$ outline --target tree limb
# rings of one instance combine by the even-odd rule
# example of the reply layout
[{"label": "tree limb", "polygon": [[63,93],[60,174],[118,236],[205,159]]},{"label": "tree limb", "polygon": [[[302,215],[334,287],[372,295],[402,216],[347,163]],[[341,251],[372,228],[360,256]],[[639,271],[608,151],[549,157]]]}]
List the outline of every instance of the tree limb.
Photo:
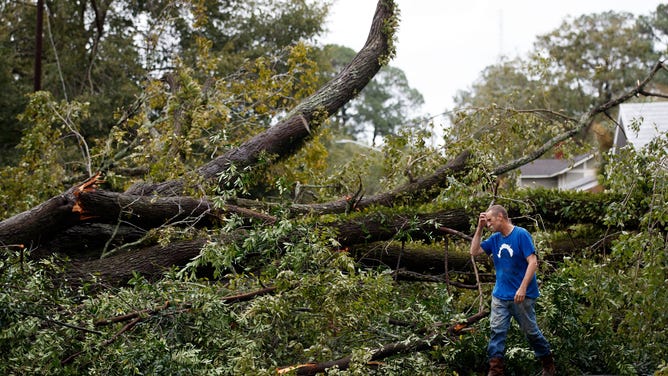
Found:
[{"label": "tree limb", "polygon": [[[360,210],[373,206],[390,206],[402,204],[402,200],[410,199],[419,196],[426,200],[437,196],[441,191],[435,188],[442,188],[447,187],[448,181],[448,177],[459,174],[466,170],[468,161],[471,155],[469,151],[464,151],[454,159],[438,169],[432,174],[428,176],[416,179],[393,190],[368,197],[364,197],[356,201],[353,209]],[[297,213],[332,214],[333,213],[344,213],[350,204],[347,198],[332,202],[319,204],[297,204],[291,205],[291,210]]]},{"label": "tree limb", "polygon": [[[391,42],[394,38],[395,28],[389,26],[397,16],[396,6],[392,0],[379,0],[366,43],[349,64],[338,74],[315,93],[301,102],[283,120],[247,141],[200,167],[197,172],[206,179],[215,179],[232,164],[240,169],[255,164],[263,154],[276,156],[280,159],[290,155],[300,148],[325,118],[333,114],[360,92],[379,70],[384,62],[394,55]],[[179,195],[185,183],[181,179],[155,184],[138,184],[130,188],[126,193],[144,195],[155,193],[166,195]],[[222,179],[218,184],[225,187],[229,182]],[[305,128],[305,123],[310,126]]]},{"label": "tree limb", "polygon": [[[372,351],[369,361],[376,361],[387,358],[391,356],[406,353],[424,351],[429,349],[436,345],[444,345],[451,341],[451,338],[482,319],[487,316],[489,312],[484,311],[476,314],[459,323],[449,326],[444,333],[440,332],[426,336],[417,340],[409,341],[401,341],[388,344]],[[310,363],[294,366],[285,367],[278,369],[278,374],[285,374],[295,371],[297,375],[314,375],[325,371],[331,368],[336,367],[341,370],[347,369],[352,361],[352,356],[348,356],[336,360],[318,363]]]},{"label": "tree limb", "polygon": [[636,96],[646,93],[645,88],[654,78],[657,73],[663,69],[666,69],[663,62],[659,61],[653,67],[649,74],[638,84],[636,88],[630,90],[616,98],[595,107],[591,109],[580,117],[576,125],[572,128],[560,134],[555,136],[533,152],[527,155],[501,165],[496,167],[492,172],[492,176],[499,176],[510,171],[514,170],[539,158],[559,143],[571,138],[578,134],[590,125],[596,115],[603,113]]}]

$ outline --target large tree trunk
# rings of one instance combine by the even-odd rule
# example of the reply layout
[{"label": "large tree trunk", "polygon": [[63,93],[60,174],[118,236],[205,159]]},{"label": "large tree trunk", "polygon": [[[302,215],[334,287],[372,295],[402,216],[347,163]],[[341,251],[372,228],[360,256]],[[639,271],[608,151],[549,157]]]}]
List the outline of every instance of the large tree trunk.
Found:
[{"label": "large tree trunk", "polygon": [[[404,243],[393,241],[395,242],[381,242],[365,245],[358,245],[350,248],[351,254],[362,263],[369,266],[382,266],[396,270],[404,270],[414,273],[432,276],[443,276],[446,271],[446,262],[448,272],[474,272],[469,253],[461,251],[451,251],[447,252],[441,244],[424,244]],[[488,259],[481,257],[477,260],[480,264],[486,265],[491,270],[492,266]]]},{"label": "large tree trunk", "polygon": [[[207,243],[207,239],[198,239],[189,241],[173,242],[166,246],[153,246],[132,251],[115,254],[107,258],[88,261],[75,262],[68,278],[74,280],[94,275],[100,279],[110,283],[117,283],[127,281],[135,272],[150,278],[154,278],[173,266],[182,266],[198,255],[203,246]],[[464,230],[469,227],[469,215],[460,209],[429,214],[411,216],[370,214],[360,218],[335,222],[329,225],[339,235],[336,240],[344,247],[361,244],[392,239],[400,232],[415,239],[421,238],[432,239],[438,237],[438,230],[433,223],[439,223],[455,229]],[[220,243],[226,243],[245,240],[243,232],[235,234],[227,234],[223,237],[214,240]],[[281,244],[280,238],[276,243]]]},{"label": "large tree trunk", "polygon": [[75,200],[72,195],[73,189],[71,189],[66,192],[58,196],[56,196],[33,208],[27,211],[0,222],[0,246],[8,246],[13,245],[20,246],[24,246],[28,249],[32,249],[37,247],[78,222],[79,216],[73,212],[73,208]]},{"label": "large tree trunk", "polygon": [[[446,233],[442,229],[464,233],[469,231],[472,214],[462,210],[447,210],[428,214],[405,215],[371,212],[366,215],[318,226],[328,226],[338,235],[335,240],[347,251],[364,264],[375,266],[383,265],[391,269],[397,269],[430,276],[439,276],[440,280],[445,280],[445,250],[432,241],[441,240]],[[112,284],[126,282],[135,272],[153,280],[173,266],[183,266],[196,257],[207,243],[206,239],[201,238],[196,240],[174,241],[165,246],[157,245],[117,253],[102,259],[80,259],[74,263],[68,278],[72,280],[86,279],[93,275],[104,281]],[[558,261],[595,244],[603,246],[598,239],[573,238],[551,243],[552,253],[545,259],[549,261]],[[457,252],[449,252],[447,260],[449,273],[455,271],[469,273],[473,271],[468,254]],[[242,232],[227,234],[211,240],[221,244],[228,244],[232,242],[244,242],[246,233]],[[421,240],[427,242],[421,246],[411,245],[405,247],[400,244],[401,238],[396,235],[401,234],[412,241]],[[486,266],[491,272],[492,268],[490,261],[482,257],[477,261]],[[291,238],[300,234],[291,234],[286,237]],[[394,241],[389,244],[381,243],[390,240]],[[281,240],[277,239],[276,244],[282,244]],[[468,278],[466,283],[475,283]]]},{"label": "large tree trunk", "polygon": [[[231,165],[235,165],[240,170],[247,166],[253,166],[261,155],[276,156],[280,159],[293,154],[321,124],[325,119],[335,113],[361,91],[381,68],[381,64],[388,61],[395,53],[391,46],[394,28],[390,26],[398,15],[396,7],[393,1],[379,0],[366,43],[349,64],[329,82],[303,101],[288,114],[285,119],[237,147],[211,161],[198,169],[198,173],[206,179],[214,179]],[[129,189],[127,193],[144,195],[152,193],[178,195],[182,193],[183,181],[170,181],[157,184],[139,184]],[[230,183],[223,180],[218,183],[224,185]]]}]

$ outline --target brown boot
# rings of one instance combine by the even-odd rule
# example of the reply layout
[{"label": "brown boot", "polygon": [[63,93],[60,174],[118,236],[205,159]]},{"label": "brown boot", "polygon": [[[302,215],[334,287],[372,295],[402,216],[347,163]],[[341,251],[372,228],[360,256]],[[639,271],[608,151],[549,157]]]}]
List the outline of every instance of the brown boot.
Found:
[{"label": "brown boot", "polygon": [[554,362],[553,355],[552,354],[548,354],[548,355],[541,357],[540,359],[542,363],[542,375],[545,376],[552,376],[556,375],[556,370]]},{"label": "brown boot", "polygon": [[489,362],[490,367],[487,376],[503,376],[504,374],[504,368],[503,359],[501,358],[491,358]]}]

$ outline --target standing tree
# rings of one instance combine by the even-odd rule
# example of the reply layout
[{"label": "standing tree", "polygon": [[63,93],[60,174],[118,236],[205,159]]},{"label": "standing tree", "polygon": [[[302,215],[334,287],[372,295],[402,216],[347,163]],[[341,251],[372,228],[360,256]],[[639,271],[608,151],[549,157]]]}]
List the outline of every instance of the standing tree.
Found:
[{"label": "standing tree", "polygon": [[582,105],[578,112],[584,111],[588,106],[607,102],[620,93],[637,85],[637,76],[651,67],[654,61],[658,60],[659,55],[655,49],[651,33],[632,14],[609,12],[581,16],[570,22],[564,22],[557,30],[539,37],[534,47],[537,53],[545,57],[548,63],[547,68],[550,75],[550,85],[560,88],[575,88],[579,94]]},{"label": "standing tree", "polygon": [[354,133],[361,134],[368,133],[367,129],[371,128],[371,145],[375,145],[378,138],[396,134],[397,129],[411,127],[411,114],[417,114],[420,107],[424,102],[422,95],[416,90],[410,87],[404,72],[397,68],[391,67],[384,67],[353,103],[355,112],[352,116],[356,123],[353,129]]},{"label": "standing tree", "polygon": [[[627,13],[604,12],[564,21],[558,29],[539,37],[527,59],[518,58],[487,67],[469,90],[460,92],[455,99],[457,109],[451,119],[457,126],[450,131],[454,136],[461,139],[464,134],[486,133],[490,126],[510,130],[504,133],[504,143],[516,146],[505,149],[511,155],[522,155],[525,143],[517,141],[528,137],[545,140],[550,138],[550,127],[559,127],[564,121],[573,122],[585,114],[590,107],[608,102],[622,93],[638,86],[638,77],[659,59],[660,47],[652,36],[659,31],[660,22],[655,29],[642,19]],[[592,149],[588,144],[599,142],[602,150],[610,146],[606,141],[616,126],[607,120],[613,113],[607,112],[598,117],[591,127],[577,137],[577,143],[560,144],[559,154],[581,153]],[[651,84],[658,87],[664,79],[660,76]],[[522,124],[531,124],[530,128],[518,131]],[[508,138],[519,134],[519,139]],[[541,109],[531,112],[525,109]]]}]

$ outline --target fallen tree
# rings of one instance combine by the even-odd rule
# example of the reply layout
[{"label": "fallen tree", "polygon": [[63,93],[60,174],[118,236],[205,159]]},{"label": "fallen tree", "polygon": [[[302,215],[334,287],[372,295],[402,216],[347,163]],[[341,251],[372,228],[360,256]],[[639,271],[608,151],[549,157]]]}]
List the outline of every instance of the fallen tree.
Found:
[{"label": "fallen tree", "polygon": [[[485,180],[494,183],[519,167],[538,158],[560,143],[577,137],[589,127],[595,118],[636,95],[653,95],[645,89],[664,65],[658,62],[637,87],[612,100],[595,107],[577,119],[561,117],[560,132],[526,154],[480,171],[480,161],[470,149],[449,153],[450,159],[418,176],[407,173],[406,182],[374,195],[365,196],[363,187],[344,198],[310,204],[276,202],[260,195],[225,198],[216,197],[216,189],[234,186],[233,178],[221,173],[232,167],[241,168],[287,159],[303,147],[330,116],[360,92],[393,53],[392,42],[397,13],[393,1],[379,1],[367,42],[354,59],[332,80],[285,115],[281,121],[196,168],[190,176],[161,182],[138,182],[123,192],[106,189],[104,171],[29,210],[0,222],[0,246],[23,249],[20,258],[7,251],[8,265],[23,270],[25,257],[50,265],[52,254],[66,255],[65,271],[52,273],[60,278],[37,280],[47,294],[30,295],[24,302],[49,302],[52,316],[26,310],[24,306],[1,308],[0,320],[13,316],[41,319],[41,323],[27,322],[22,332],[30,342],[35,328],[56,324],[60,330],[52,340],[68,337],[59,363],[80,372],[109,347],[119,346],[119,352],[146,346],[150,355],[169,348],[169,354],[158,355],[188,365],[189,357],[203,349],[214,348],[213,360],[234,358],[238,365],[254,361],[243,358],[259,355],[234,354],[240,337],[247,347],[237,347],[242,351],[257,348],[262,357],[270,350],[293,351],[286,362],[271,364],[271,359],[258,368],[303,362],[309,363],[283,368],[284,373],[313,374],[337,367],[343,370],[351,365],[350,348],[369,348],[369,362],[432,349],[434,345],[448,345],[455,335],[487,316],[483,310],[463,322],[431,334],[390,332],[387,311],[429,321],[437,315],[424,313],[425,301],[433,300],[444,306],[430,309],[448,317],[454,307],[445,299],[435,299],[445,285],[462,289],[449,297],[478,290],[477,300],[482,308],[484,291],[494,280],[490,264],[481,261],[485,269],[479,274],[466,251],[473,219],[493,200],[503,200],[516,224],[565,233],[562,237],[543,242],[552,250],[544,260],[553,261],[590,249],[605,252],[618,231],[604,219],[610,204],[627,199],[612,193],[594,194],[531,190],[505,200],[496,191],[470,195],[465,202],[447,199],[451,189]],[[195,263],[212,249],[218,264],[191,279],[164,273],[208,267],[207,263]],[[135,330],[148,338],[164,331],[164,336],[131,347],[121,341],[130,339]],[[427,290],[406,301],[395,291],[404,288]],[[624,223],[624,230],[636,230],[641,223],[635,218]],[[101,327],[109,328],[106,340],[87,340],[86,335],[105,335]],[[594,229],[591,234],[574,234],[580,226]],[[252,243],[263,236],[266,243],[261,251]],[[286,223],[298,223],[284,231],[270,231]],[[23,280],[13,281],[10,290],[22,290]],[[307,340],[300,341],[304,329],[314,329]],[[57,295],[61,285],[75,297]],[[63,317],[76,312],[78,321],[69,322]],[[174,303],[165,303],[164,295],[175,295]],[[229,308],[232,302],[244,302],[243,308]],[[400,283],[396,281],[427,281],[436,283]],[[310,260],[303,253],[319,253]],[[164,343],[174,341],[175,352]],[[69,311],[59,307],[70,302]],[[134,292],[135,301],[126,298]]]},{"label": "fallen tree", "polygon": [[[150,230],[170,226],[185,228],[206,228],[221,222],[231,213],[267,224],[273,223],[276,219],[262,210],[229,204],[218,207],[208,199],[182,196],[185,184],[182,180],[135,184],[123,193],[106,191],[99,188],[100,178],[99,174],[30,210],[0,222],[0,245],[24,247],[34,256],[41,257],[58,251],[75,258],[73,276],[97,275],[110,281],[123,282],[135,271],[151,277],[172,266],[182,266],[195,256],[206,243],[205,239],[178,241],[166,246],[142,241]],[[279,160],[290,155],[300,148],[325,119],[354,97],[394,53],[391,45],[393,27],[388,27],[396,21],[395,6],[392,2],[379,1],[366,44],[348,65],[336,76],[319,90],[296,107],[279,123],[200,167],[196,172],[207,182],[227,187],[232,182],[217,178],[222,171],[233,165],[239,168],[254,165],[262,155],[274,155]],[[359,218],[344,219],[326,224],[338,234],[337,241],[345,247],[392,239],[411,226],[409,234],[413,240],[431,240],[442,237],[443,233],[435,229],[434,224],[463,233],[470,230],[469,219],[476,213],[456,210],[437,213],[417,214],[406,217],[377,217],[372,211]],[[295,215],[341,214],[376,207],[388,207],[404,204],[417,198],[425,203],[448,187],[448,179],[465,174],[473,162],[469,151],[463,151],[457,157],[428,176],[413,179],[396,189],[365,198],[361,193],[334,202],[291,205],[289,209]],[[597,196],[571,197],[566,215],[564,199],[544,197],[524,200],[532,204],[530,208],[508,207],[513,212],[538,218],[544,223],[570,225],[576,223],[600,224],[604,204],[619,198],[602,194]],[[578,119],[571,119],[573,125],[529,154],[499,166],[490,172],[490,176],[500,176],[536,159],[558,144],[575,136],[590,125],[594,118],[636,95],[652,95],[645,88],[664,65],[659,62],[637,87],[614,99],[593,108]],[[243,238],[243,234],[227,234],[226,239]]]}]

